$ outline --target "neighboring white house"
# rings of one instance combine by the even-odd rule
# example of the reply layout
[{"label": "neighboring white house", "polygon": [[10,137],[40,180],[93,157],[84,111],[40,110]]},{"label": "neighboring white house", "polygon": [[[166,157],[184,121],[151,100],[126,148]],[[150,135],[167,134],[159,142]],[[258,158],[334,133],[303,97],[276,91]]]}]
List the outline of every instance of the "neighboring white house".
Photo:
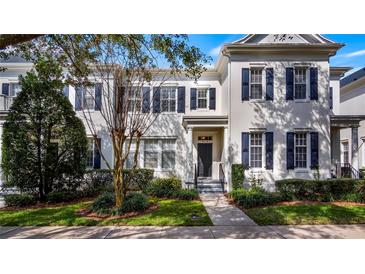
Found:
[{"label": "neighboring white house", "polygon": [[[320,35],[282,34],[260,35],[246,35],[238,41],[223,45],[215,67],[205,72],[197,82],[181,77],[164,82],[158,93],[160,99],[155,106],[161,113],[142,141],[139,158],[140,167],[154,168],[156,176],[167,176],[174,174],[186,182],[193,182],[195,177],[215,180],[224,179],[228,184],[228,191],[231,187],[231,164],[242,163],[247,167],[246,178],[254,175],[263,179],[266,188],[272,189],[276,180],[286,178],[312,178],[317,167],[322,178],[330,178],[339,160],[335,144],[339,145],[339,124],[347,126],[354,120],[343,121],[339,111],[340,78],[349,68],[330,68],[329,60],[343,44],[335,43]],[[2,88],[0,111],[4,119],[13,98],[19,89],[17,83],[18,75],[30,69],[31,63],[20,63],[17,59],[5,61],[0,65],[8,69],[4,72],[0,72],[0,84]],[[104,155],[108,155],[107,161],[113,162],[109,136],[100,123],[98,135]],[[89,163],[90,167],[105,168],[104,164],[91,141]],[[70,86],[65,92],[79,115],[76,97],[80,95]],[[333,136],[337,138],[331,153],[331,140]],[[97,117],[98,109],[92,114]],[[95,97],[99,92],[97,87],[95,91]]]},{"label": "neighboring white house", "polygon": [[341,162],[351,164],[356,170],[365,169],[365,96],[365,68],[363,68],[345,77],[341,80],[340,99],[340,104],[339,113],[342,115],[348,115],[361,120],[359,126],[354,128],[355,133],[352,137],[352,129],[349,128],[341,130],[340,136],[341,144]]}]

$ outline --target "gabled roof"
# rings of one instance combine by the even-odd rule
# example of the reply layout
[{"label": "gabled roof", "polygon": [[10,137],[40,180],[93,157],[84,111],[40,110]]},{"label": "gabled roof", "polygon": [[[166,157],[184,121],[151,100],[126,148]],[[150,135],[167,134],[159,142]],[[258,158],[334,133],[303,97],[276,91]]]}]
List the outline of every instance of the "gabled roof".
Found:
[{"label": "gabled roof", "polygon": [[365,77],[365,67],[343,78],[340,82],[340,86],[341,88],[350,84]]},{"label": "gabled roof", "polygon": [[318,34],[250,34],[232,43],[233,44],[257,44],[255,45],[262,44],[338,44]]}]

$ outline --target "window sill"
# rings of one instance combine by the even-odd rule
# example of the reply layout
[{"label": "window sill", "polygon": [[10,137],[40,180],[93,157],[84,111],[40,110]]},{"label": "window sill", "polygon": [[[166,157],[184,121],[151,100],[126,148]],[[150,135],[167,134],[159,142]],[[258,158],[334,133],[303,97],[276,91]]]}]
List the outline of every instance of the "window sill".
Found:
[{"label": "window sill", "polygon": [[309,173],[310,171],[310,169],[308,168],[295,168],[294,171],[296,173]]},{"label": "window sill", "polygon": [[310,103],[311,101],[307,99],[294,99],[294,102],[297,103]]}]

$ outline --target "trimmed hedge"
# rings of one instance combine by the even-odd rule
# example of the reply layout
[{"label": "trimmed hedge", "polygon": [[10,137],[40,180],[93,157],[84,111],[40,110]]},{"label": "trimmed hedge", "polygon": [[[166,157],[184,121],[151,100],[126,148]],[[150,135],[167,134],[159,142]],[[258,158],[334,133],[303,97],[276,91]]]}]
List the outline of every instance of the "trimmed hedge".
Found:
[{"label": "trimmed hedge", "polygon": [[232,164],[231,170],[232,174],[232,187],[235,191],[235,189],[239,189],[243,187],[244,175],[244,168],[242,164]]},{"label": "trimmed hedge", "polygon": [[93,212],[99,213],[102,214],[109,214],[112,208],[115,204],[115,197],[114,193],[108,192],[106,192],[97,197],[97,198],[93,203],[91,208]]},{"label": "trimmed hedge", "polygon": [[232,198],[235,203],[242,207],[247,209],[255,207],[272,205],[283,200],[279,193],[276,193],[268,192],[260,188],[252,188],[250,189],[240,189],[234,190],[229,193],[230,198]]},{"label": "trimmed hedge", "polygon": [[82,192],[55,192],[48,194],[46,198],[47,203],[54,203],[69,202],[79,198],[83,198],[84,193]]},{"label": "trimmed hedge", "polygon": [[180,191],[182,189],[181,180],[175,177],[170,177],[168,178],[157,178],[152,181],[148,189],[148,194],[155,197],[162,198],[169,198],[173,197],[176,192],[176,191]]},{"label": "trimmed hedge", "polygon": [[199,194],[197,190],[195,189],[182,189],[175,191],[173,195],[174,198],[182,200],[195,200],[199,199]]},{"label": "trimmed hedge", "polygon": [[4,195],[4,199],[5,203],[6,206],[23,207],[34,205],[37,203],[37,199],[35,196],[28,194],[6,194],[8,195]]},{"label": "trimmed hedge", "polygon": [[324,202],[329,201],[340,201],[345,199],[350,194],[359,194],[364,193],[365,187],[365,180],[353,179],[339,179],[317,180],[291,179],[286,179],[284,180],[280,180],[275,182],[276,188],[283,196],[287,200],[299,200],[322,201]]}]

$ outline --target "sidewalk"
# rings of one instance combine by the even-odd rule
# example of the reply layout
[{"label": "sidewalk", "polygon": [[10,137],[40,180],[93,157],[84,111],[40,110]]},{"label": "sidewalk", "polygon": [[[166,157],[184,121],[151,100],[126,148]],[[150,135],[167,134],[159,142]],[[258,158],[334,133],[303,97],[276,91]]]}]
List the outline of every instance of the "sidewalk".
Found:
[{"label": "sidewalk", "polygon": [[359,225],[323,225],[279,226],[259,226],[255,225],[251,226],[247,225],[241,226],[212,226],[190,227],[166,227],[144,226],[122,226],[90,227],[64,227],[60,226],[36,227],[0,227],[0,239],[13,239],[17,238],[26,239],[81,239],[85,238],[94,239],[287,239],[365,239],[365,224]]},{"label": "sidewalk", "polygon": [[200,197],[204,206],[208,213],[210,218],[215,226],[256,226],[257,224],[251,219],[242,211],[236,207],[228,203],[227,198],[223,194],[219,193],[210,193],[206,194],[200,194]]}]

